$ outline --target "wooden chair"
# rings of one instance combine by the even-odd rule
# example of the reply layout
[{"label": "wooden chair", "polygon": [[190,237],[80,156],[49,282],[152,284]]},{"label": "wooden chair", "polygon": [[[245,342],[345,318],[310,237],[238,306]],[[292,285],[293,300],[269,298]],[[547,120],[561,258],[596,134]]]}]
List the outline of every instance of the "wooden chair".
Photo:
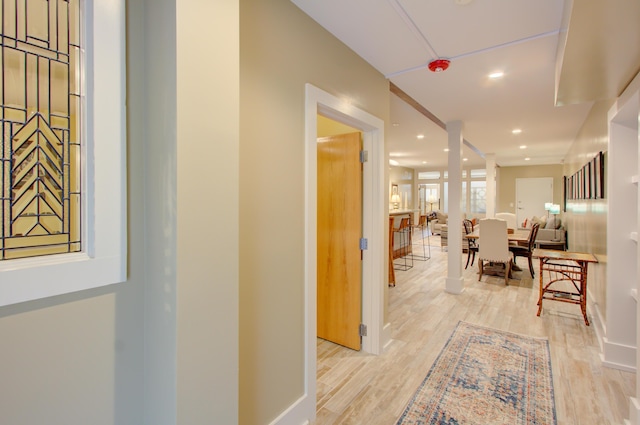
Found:
[{"label": "wooden chair", "polygon": [[493,218],[480,219],[478,256],[479,262],[479,280],[481,280],[484,271],[485,263],[495,263],[504,264],[505,272],[505,284],[508,285],[508,281],[511,276],[511,271],[513,262],[509,247],[507,228],[507,221]]},{"label": "wooden chair", "polygon": [[532,277],[535,277],[532,259],[532,254],[535,246],[535,242],[540,225],[541,224],[537,223],[532,226],[527,243],[523,246],[517,245],[510,245],[509,250],[513,255],[513,262],[516,263],[516,257],[524,257],[528,258],[529,269]]},{"label": "wooden chair", "polygon": [[[467,251],[468,255],[466,264],[465,269],[469,266],[469,262],[471,259],[471,266],[473,266],[475,259],[476,254],[478,251],[478,244],[476,239],[467,239],[468,243],[468,247]],[[473,232],[474,228],[473,222],[471,220],[465,219],[463,223],[465,234],[466,236]]]}]

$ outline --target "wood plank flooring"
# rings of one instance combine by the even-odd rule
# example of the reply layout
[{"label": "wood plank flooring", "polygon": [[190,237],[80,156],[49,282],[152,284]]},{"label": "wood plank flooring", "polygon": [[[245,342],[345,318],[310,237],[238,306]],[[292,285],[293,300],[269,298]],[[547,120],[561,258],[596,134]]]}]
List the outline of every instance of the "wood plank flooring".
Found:
[{"label": "wood plank flooring", "polygon": [[507,287],[502,277],[483,276],[481,283],[477,279],[477,264],[464,270],[465,290],[460,296],[444,292],[448,254],[440,249],[438,237],[431,236],[431,260],[414,262],[414,267],[407,271],[396,271],[397,286],[389,289],[389,316],[392,327],[392,340],[383,355],[376,356],[352,350],[318,339],[317,390],[317,425],[348,424],[393,425],[417,389],[459,320],[528,335],[548,337],[550,343],[558,425],[582,424],[587,425],[623,424],[629,413],[629,397],[635,393],[635,374],[601,366],[598,345],[593,327],[585,326],[578,306],[546,300],[541,317],[537,317],[538,265],[535,263],[536,279],[532,281],[525,258],[517,258],[523,271],[515,272]]}]

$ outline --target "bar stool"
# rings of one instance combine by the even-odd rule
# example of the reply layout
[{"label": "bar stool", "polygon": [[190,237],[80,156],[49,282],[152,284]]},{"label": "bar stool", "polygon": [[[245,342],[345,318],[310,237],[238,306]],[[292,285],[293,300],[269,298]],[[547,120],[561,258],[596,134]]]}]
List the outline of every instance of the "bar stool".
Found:
[{"label": "bar stool", "polygon": [[422,250],[422,255],[418,255],[414,254],[412,249],[412,258],[419,261],[425,261],[430,259],[431,254],[430,250],[429,231],[427,232],[427,236],[428,256],[427,254],[424,239],[424,232],[426,228],[428,230],[428,220],[426,215],[420,215],[418,223],[414,225],[414,229],[420,229],[421,234]]},{"label": "bar stool", "polygon": [[413,258],[411,254],[412,250],[411,243],[412,245],[411,236],[412,231],[409,217],[402,217],[398,228],[394,230],[394,240],[396,235],[398,235],[399,249],[401,254],[402,262],[394,261],[394,269],[396,270],[405,271],[413,267]]}]

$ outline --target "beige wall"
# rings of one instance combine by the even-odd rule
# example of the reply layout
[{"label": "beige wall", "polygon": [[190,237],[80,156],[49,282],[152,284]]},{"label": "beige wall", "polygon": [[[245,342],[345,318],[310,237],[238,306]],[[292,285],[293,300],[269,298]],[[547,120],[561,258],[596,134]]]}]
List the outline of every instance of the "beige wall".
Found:
[{"label": "beige wall", "polygon": [[388,82],[376,71],[287,0],[264,1],[249,0],[241,2],[241,27],[240,206],[240,425],[268,424],[303,394],[304,361],[304,180],[304,85],[310,83],[337,96],[349,99],[354,105],[388,122],[389,108]]},{"label": "beige wall", "polygon": [[[608,203],[606,199],[570,201],[567,204],[567,210],[564,214],[564,219],[567,226],[569,247],[573,251],[592,252],[598,256],[599,262],[590,266],[589,275],[589,292],[591,296],[589,301],[596,304],[604,319],[606,319],[606,267],[607,249],[606,245],[607,231],[607,217]],[[594,157],[600,151],[606,152],[608,148],[608,112],[614,101],[602,101],[594,104],[577,137],[565,158],[564,169],[564,175],[571,175]],[[605,159],[605,179],[607,174],[606,169],[614,164],[607,164]]]},{"label": "beige wall", "polygon": [[553,177],[553,202],[562,205],[563,199],[563,169],[562,165],[537,165],[533,166],[499,167],[498,172],[496,194],[496,212],[505,212],[516,213],[516,178],[528,178],[549,177]]},{"label": "beige wall", "polygon": [[[207,2],[182,1],[177,9],[175,0],[150,0],[127,3],[128,266],[126,283],[0,308],[0,337],[2,341],[0,401],[1,423],[9,424],[173,425],[177,423],[238,423],[238,161],[239,139],[238,0]],[[207,72],[215,68],[215,79]]]}]

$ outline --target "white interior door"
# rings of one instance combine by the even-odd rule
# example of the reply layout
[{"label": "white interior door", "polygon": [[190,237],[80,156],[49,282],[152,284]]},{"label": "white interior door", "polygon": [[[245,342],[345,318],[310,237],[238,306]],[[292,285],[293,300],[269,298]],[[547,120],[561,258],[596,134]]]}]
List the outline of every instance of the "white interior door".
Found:
[{"label": "white interior door", "polygon": [[526,218],[530,218],[534,216],[540,217],[546,215],[544,204],[548,202],[554,202],[553,197],[553,177],[543,177],[539,178],[516,178],[516,218],[519,227]]}]

